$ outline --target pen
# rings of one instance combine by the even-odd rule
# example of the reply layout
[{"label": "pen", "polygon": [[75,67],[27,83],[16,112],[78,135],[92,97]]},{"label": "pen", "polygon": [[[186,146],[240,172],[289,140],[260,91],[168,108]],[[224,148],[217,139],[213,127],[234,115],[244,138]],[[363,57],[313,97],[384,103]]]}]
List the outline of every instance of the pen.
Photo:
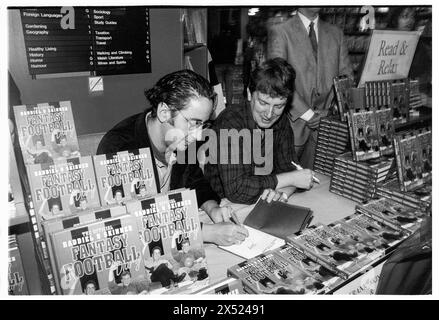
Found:
[{"label": "pen", "polygon": [[236,224],[241,226],[241,224],[235,212],[233,211],[231,211],[230,214],[231,221]]},{"label": "pen", "polygon": [[[298,164],[297,164],[293,161],[291,161],[291,165],[292,163],[296,168],[297,170],[301,170],[304,168]],[[319,184],[320,184],[320,180],[316,177],[313,175],[312,177],[313,181]]]}]

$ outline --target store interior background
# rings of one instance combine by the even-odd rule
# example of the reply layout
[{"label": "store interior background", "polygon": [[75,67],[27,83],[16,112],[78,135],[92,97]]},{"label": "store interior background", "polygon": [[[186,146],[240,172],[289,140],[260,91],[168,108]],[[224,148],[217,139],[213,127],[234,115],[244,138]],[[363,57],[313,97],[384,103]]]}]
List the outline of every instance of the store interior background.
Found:
[{"label": "store interior background", "polygon": [[[104,91],[98,94],[89,92],[88,77],[77,77],[67,76],[33,80],[29,74],[25,51],[23,33],[18,9],[9,10],[9,71],[11,78],[9,89],[9,106],[20,104],[33,104],[46,102],[70,100],[72,107],[82,155],[90,155],[94,153],[102,135],[122,119],[144,110],[147,105],[143,90],[150,88],[159,78],[168,73],[190,66],[197,72],[208,78],[213,66],[224,94],[226,107],[243,104],[246,80],[250,69],[264,59],[268,28],[272,25],[283,22],[296,13],[297,7],[262,7],[256,8],[242,7],[178,8],[150,8],[152,73],[104,76]],[[364,30],[364,15],[361,11],[361,6],[354,7],[325,7],[321,13],[321,18],[342,28],[347,38],[351,60],[358,76],[366,53],[370,30]],[[426,104],[431,103],[431,67],[432,51],[431,20],[432,16],[431,7],[412,7],[415,16],[410,30],[423,30],[418,46],[419,56],[415,56],[410,74],[419,78],[421,92],[425,94]],[[41,294],[44,290],[37,262],[34,257],[32,239],[27,226],[28,214],[10,219],[10,232],[16,233],[25,251],[25,270],[31,294]],[[393,14],[402,11],[396,7],[374,7],[375,15],[375,29],[396,29]]]}]

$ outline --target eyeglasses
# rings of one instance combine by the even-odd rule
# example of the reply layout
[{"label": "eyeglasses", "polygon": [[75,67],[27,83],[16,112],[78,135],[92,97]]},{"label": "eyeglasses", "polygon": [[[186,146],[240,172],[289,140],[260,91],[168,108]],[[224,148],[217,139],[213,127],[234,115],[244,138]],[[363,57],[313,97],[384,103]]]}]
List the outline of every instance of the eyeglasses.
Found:
[{"label": "eyeglasses", "polygon": [[192,129],[197,129],[199,128],[204,129],[209,128],[212,126],[212,122],[210,120],[206,121],[202,121],[197,119],[188,119],[180,110],[174,109],[175,111],[179,112],[189,125],[189,128]]}]

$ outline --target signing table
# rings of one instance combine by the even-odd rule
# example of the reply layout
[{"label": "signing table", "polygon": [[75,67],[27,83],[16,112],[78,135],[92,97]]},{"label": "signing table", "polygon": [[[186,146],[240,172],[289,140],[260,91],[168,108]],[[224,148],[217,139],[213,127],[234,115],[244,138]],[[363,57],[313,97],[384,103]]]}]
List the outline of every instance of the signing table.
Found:
[{"label": "signing table", "polygon": [[[330,178],[326,176],[316,173],[316,177],[318,177],[321,183],[315,184],[311,190],[293,194],[287,201],[292,204],[312,208],[314,217],[310,225],[320,222],[324,224],[328,224],[350,215],[354,213],[356,203],[333,193],[329,192]],[[209,272],[213,283],[225,277],[227,268],[243,261],[244,259],[219,248],[215,245],[211,244],[205,244],[206,255],[209,267]],[[241,222],[243,221],[255,205],[231,204],[231,207],[236,213]],[[201,222],[211,222],[205,213],[201,215]],[[224,200],[222,204],[226,204]]]},{"label": "signing table", "polygon": [[[329,191],[330,177],[315,173],[321,183],[315,185],[311,190],[293,194],[287,201],[292,204],[311,208],[314,217],[310,225],[320,222],[324,224],[328,224],[348,216],[354,213],[356,202],[342,197]],[[244,261],[244,259],[226,251],[213,244],[205,244],[206,257],[209,267],[209,271],[212,283],[219,281],[227,276],[227,268]],[[384,260],[380,259],[379,263],[375,264],[371,267],[369,272],[348,283],[334,293],[343,294],[369,294],[374,292]],[[255,205],[246,205],[230,203],[223,199],[222,205],[229,204],[236,213],[241,222],[243,222]],[[202,214],[200,220],[205,223],[212,223],[206,214]]]}]

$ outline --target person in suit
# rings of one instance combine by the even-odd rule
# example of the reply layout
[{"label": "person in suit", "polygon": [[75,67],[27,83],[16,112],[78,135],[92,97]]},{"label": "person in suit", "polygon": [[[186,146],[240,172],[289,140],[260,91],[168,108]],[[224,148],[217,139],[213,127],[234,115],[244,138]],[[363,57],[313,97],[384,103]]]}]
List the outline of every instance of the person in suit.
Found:
[{"label": "person in suit", "polygon": [[332,83],[335,76],[346,75],[353,78],[353,72],[342,30],[335,26],[325,22],[319,18],[319,8],[298,8],[298,13],[284,23],[272,27],[268,33],[267,58],[281,57],[285,59],[292,65],[296,72],[295,93],[289,113],[289,120],[294,132],[294,144],[300,164],[305,168],[312,168],[314,158],[318,127],[320,118],[326,115],[333,97]]}]

